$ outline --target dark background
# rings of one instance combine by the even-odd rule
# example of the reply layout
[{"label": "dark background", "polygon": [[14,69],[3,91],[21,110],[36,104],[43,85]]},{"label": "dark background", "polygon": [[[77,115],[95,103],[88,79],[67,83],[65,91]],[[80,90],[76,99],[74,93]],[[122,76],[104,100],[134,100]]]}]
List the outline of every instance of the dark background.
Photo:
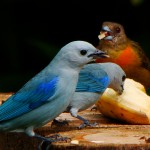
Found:
[{"label": "dark background", "polygon": [[150,31],[150,22],[149,8],[150,10],[149,0],[101,0],[97,1],[91,0],[86,0],[54,1],[34,0],[36,1],[28,0],[6,0],[0,2],[1,15],[0,17],[1,21],[0,32],[1,37],[0,50],[0,92],[15,92],[26,82],[37,73],[40,71],[50,62],[61,47],[70,42],[76,40],[83,40],[92,43],[95,47],[98,43],[98,35],[103,21],[114,21],[120,23],[124,26],[126,33],[130,39],[138,42],[144,50],[146,54],[150,57],[150,40],[149,35]]}]

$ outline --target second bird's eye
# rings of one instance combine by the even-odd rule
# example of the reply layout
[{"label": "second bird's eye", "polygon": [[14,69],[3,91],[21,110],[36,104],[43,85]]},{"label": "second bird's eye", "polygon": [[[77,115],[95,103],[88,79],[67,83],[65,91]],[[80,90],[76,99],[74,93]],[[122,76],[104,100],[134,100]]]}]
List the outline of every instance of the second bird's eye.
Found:
[{"label": "second bird's eye", "polygon": [[87,54],[87,50],[81,50],[80,53],[82,55],[86,55]]},{"label": "second bird's eye", "polygon": [[116,27],[115,31],[118,33],[120,33],[120,28],[118,27]]}]

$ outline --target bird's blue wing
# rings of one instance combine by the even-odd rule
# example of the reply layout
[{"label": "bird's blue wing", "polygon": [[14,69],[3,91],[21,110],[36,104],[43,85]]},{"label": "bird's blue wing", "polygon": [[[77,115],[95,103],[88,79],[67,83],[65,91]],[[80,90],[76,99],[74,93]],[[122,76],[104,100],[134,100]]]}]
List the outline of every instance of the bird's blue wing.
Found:
[{"label": "bird's blue wing", "polygon": [[94,65],[88,65],[85,67],[80,71],[79,78],[76,89],[76,92],[104,92],[106,88],[107,88],[110,82],[110,80],[106,72],[105,71],[94,66],[95,67],[91,67]]},{"label": "bird's blue wing", "polygon": [[26,113],[42,105],[48,101],[50,101],[50,98],[55,94],[56,90],[56,86],[59,79],[58,77],[55,77],[49,81],[42,82],[38,81],[38,83],[32,82],[32,81],[28,83],[16,93],[9,98],[4,104],[0,106],[0,121],[2,121],[14,118]]}]

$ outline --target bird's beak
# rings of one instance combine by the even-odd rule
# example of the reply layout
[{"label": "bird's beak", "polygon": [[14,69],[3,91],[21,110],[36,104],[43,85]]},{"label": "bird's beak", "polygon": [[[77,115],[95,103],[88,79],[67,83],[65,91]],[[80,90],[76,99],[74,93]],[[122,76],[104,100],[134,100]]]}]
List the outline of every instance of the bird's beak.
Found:
[{"label": "bird's beak", "polygon": [[123,90],[120,90],[117,92],[120,96],[123,92]]},{"label": "bird's beak", "polygon": [[112,40],[113,39],[112,32],[108,26],[103,26],[101,31],[100,34],[99,36],[98,34],[98,37],[101,41],[103,39],[108,40]]},{"label": "bird's beak", "polygon": [[112,32],[108,26],[103,26],[102,29],[103,31]]},{"label": "bird's beak", "polygon": [[94,59],[99,58],[108,58],[110,56],[104,52],[100,50],[97,50],[96,52],[89,55],[87,56],[89,57],[93,57]]},{"label": "bird's beak", "polygon": [[123,85],[121,85],[121,90],[118,90],[118,94],[121,95],[123,93],[124,89]]}]

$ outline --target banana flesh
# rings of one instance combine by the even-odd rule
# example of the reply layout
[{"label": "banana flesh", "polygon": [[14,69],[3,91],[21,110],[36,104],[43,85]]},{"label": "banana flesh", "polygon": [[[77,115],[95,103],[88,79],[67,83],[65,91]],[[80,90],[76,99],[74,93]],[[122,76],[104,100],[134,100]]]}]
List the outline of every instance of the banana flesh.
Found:
[{"label": "banana flesh", "polygon": [[143,85],[139,83],[134,81],[135,80],[129,79],[128,78],[125,80],[124,91],[122,94],[123,95],[118,95],[113,89],[107,88],[103,95],[102,96],[98,101],[96,104],[98,110],[105,116],[116,119],[124,121],[131,124],[150,124],[150,96],[147,95],[145,89]]}]

